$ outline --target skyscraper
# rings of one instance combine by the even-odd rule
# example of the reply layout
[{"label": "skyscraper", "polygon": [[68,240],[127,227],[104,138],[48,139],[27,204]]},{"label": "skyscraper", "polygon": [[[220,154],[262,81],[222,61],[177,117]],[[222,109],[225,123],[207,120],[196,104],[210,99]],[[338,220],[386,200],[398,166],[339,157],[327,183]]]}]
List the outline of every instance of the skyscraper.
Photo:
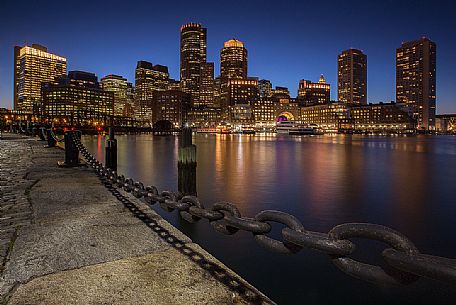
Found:
[{"label": "skyscraper", "polygon": [[248,74],[247,73],[247,50],[244,45],[240,40],[232,39],[225,42],[224,46],[221,50],[220,55],[220,74],[222,81],[226,81],[229,79],[246,79]]},{"label": "skyscraper", "polygon": [[433,130],[435,126],[436,94],[436,44],[427,38],[421,38],[421,39],[409,42],[402,43],[401,47],[396,50],[396,101],[399,103],[405,103],[412,107],[414,117],[417,121],[417,129]]},{"label": "skyscraper", "polygon": [[196,23],[187,23],[180,28],[180,78],[182,91],[192,94],[191,95],[192,104],[198,103],[200,90],[202,65],[206,63],[206,61],[207,29]]},{"label": "skyscraper", "polygon": [[230,80],[239,79],[247,80],[247,51],[242,42],[236,39],[232,39],[225,42],[223,47],[220,52],[220,90],[221,94],[220,101],[222,110],[226,112],[229,106],[234,104],[230,100],[232,95],[228,88]]},{"label": "skyscraper", "polygon": [[66,75],[66,58],[47,52],[47,48],[38,44],[34,44],[30,47],[26,46],[21,47],[17,45],[14,49],[14,109],[27,112],[39,112],[41,108],[41,87],[43,83],[51,82],[57,77],[61,77]]},{"label": "skyscraper", "polygon": [[354,104],[367,104],[367,56],[360,50],[350,48],[350,49],[343,51],[338,57],[338,100],[345,103]]}]

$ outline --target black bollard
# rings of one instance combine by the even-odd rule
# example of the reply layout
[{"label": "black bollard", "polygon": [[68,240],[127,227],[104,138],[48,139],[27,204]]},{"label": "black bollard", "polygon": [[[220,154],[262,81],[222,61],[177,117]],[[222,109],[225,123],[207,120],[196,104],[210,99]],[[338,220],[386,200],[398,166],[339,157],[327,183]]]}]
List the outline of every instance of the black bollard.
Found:
[{"label": "black bollard", "polygon": [[113,171],[117,171],[117,141],[114,137],[114,128],[110,126],[109,131],[109,138],[106,142],[105,153],[105,159],[106,167],[112,169]]},{"label": "black bollard", "polygon": [[74,133],[80,140],[81,136],[81,135],[80,131],[65,131],[64,137],[65,149],[65,158],[64,162],[60,161],[58,163],[59,166],[64,167],[73,167],[80,166],[79,157],[79,151],[72,139]]},{"label": "black bollard", "polygon": [[56,143],[56,141],[52,135],[51,130],[52,129],[47,129],[46,132],[46,136],[48,145],[44,147],[55,147]]},{"label": "black bollard", "polygon": [[45,129],[46,131],[45,127],[40,127],[38,130],[38,135],[40,139],[40,141],[46,141],[46,133]]},{"label": "black bollard", "polygon": [[196,182],[196,168],[197,164],[196,159],[196,145],[192,145],[192,132],[191,128],[183,128],[181,135],[179,152],[178,159],[178,189],[182,194],[187,195],[197,195]]}]

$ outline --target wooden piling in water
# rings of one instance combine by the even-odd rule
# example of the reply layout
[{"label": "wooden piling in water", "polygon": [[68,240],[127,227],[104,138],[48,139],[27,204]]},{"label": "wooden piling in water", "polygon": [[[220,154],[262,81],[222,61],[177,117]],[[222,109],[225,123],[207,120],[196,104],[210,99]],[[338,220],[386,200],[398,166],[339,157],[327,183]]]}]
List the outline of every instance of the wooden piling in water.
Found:
[{"label": "wooden piling in water", "polygon": [[197,164],[196,157],[196,145],[192,145],[192,132],[191,128],[183,128],[181,135],[179,148],[178,153],[178,190],[185,195],[195,195],[195,197],[197,193],[196,186],[196,168]]}]

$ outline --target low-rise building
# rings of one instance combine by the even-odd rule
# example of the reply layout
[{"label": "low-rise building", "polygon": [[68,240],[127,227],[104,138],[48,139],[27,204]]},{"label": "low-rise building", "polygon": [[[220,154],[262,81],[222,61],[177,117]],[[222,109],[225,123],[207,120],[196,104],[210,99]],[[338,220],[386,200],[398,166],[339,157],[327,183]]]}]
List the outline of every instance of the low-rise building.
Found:
[{"label": "low-rise building", "polygon": [[349,108],[346,103],[336,102],[330,102],[330,103],[314,105],[301,108],[301,122],[308,124],[316,124],[321,128],[326,131],[338,131],[342,122],[349,118]]},{"label": "low-rise building", "polygon": [[388,103],[368,104],[364,105],[360,104],[351,106],[350,113],[350,117],[352,125],[352,129],[355,131],[368,132],[377,132],[381,131],[390,132],[410,130],[415,129],[416,121],[405,111],[397,103],[392,102]]},{"label": "low-rise building", "polygon": [[194,108],[190,111],[188,115],[188,119],[190,126],[195,127],[214,127],[218,125],[221,121],[221,108],[213,108],[203,107],[201,108]]},{"label": "low-rise building", "polygon": [[441,115],[436,115],[436,128],[437,132],[442,133],[456,133],[456,114],[439,114]]},{"label": "low-rise building", "polygon": [[183,92],[179,90],[166,90],[164,91],[157,91],[155,96],[155,100],[153,104],[152,111],[152,123],[154,124],[160,121],[168,121],[172,123],[175,128],[181,127],[189,121],[187,116],[190,109],[190,105],[191,99],[190,94]]}]

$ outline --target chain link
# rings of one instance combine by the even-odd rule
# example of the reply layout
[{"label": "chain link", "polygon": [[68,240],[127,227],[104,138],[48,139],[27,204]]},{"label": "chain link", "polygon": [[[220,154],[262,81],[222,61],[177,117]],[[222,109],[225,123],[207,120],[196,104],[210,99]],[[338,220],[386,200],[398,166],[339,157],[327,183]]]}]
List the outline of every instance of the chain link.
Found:
[{"label": "chain link", "polygon": [[[155,186],[144,186],[141,182],[137,182],[105,167],[83,146],[79,138],[72,133],[72,140],[87,162],[101,178],[106,180],[107,185],[116,187],[133,194],[136,198],[141,198],[151,206],[158,202],[161,208],[169,212],[177,210],[182,218],[190,223],[194,223],[202,219],[206,219],[216,231],[229,235],[234,234],[240,230],[252,233],[257,243],[272,251],[287,254],[292,254],[298,252],[304,248],[319,251],[327,255],[338,268],[347,274],[362,280],[379,284],[406,284],[416,281],[420,276],[456,285],[456,260],[435,256],[420,253],[413,243],[402,234],[390,228],[380,225],[365,223],[347,223],[336,226],[326,233],[307,231],[299,220],[292,215],[280,211],[268,210],[258,213],[254,218],[242,217],[240,212],[236,206],[229,202],[217,202],[211,208],[207,208],[194,196],[183,196],[179,193],[168,191],[159,192]],[[373,265],[357,261],[349,257],[355,252],[356,246],[351,239],[362,238],[381,242],[389,246],[381,253],[386,265],[382,266]],[[281,231],[281,240],[265,235],[270,233],[275,222],[284,226]]]}]

